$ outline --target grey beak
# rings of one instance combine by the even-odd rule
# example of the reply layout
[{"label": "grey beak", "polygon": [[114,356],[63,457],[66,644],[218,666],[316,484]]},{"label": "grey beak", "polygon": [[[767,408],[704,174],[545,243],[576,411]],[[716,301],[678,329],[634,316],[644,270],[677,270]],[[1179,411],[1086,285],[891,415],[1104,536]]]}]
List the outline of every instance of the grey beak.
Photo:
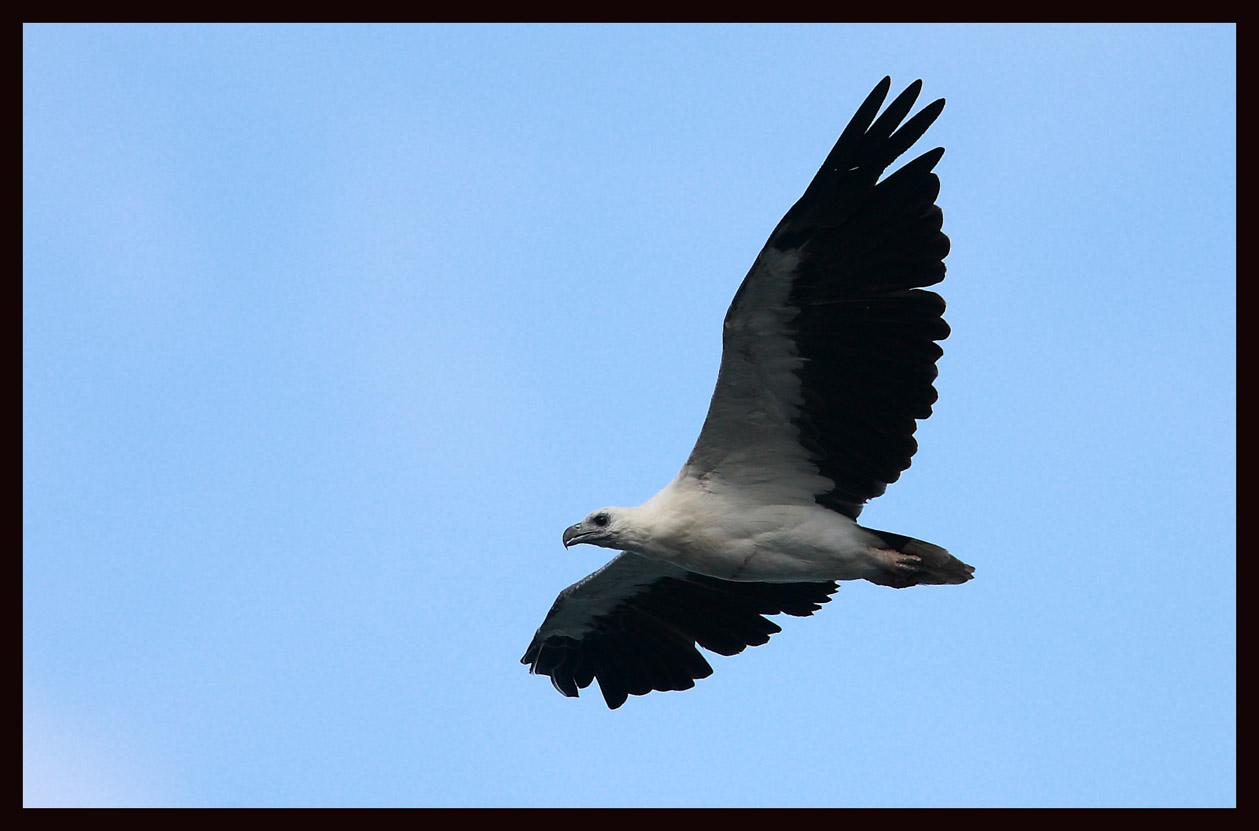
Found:
[{"label": "grey beak", "polygon": [[567,548],[571,545],[574,538],[578,536],[580,527],[580,523],[579,523],[565,529],[562,536],[562,541],[565,548]]}]

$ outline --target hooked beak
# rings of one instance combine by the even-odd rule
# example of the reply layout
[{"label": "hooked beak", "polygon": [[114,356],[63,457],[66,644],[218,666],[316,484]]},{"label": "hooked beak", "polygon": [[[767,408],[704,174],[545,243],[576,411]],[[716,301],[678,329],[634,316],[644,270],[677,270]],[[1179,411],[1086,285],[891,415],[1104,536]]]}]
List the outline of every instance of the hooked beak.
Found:
[{"label": "hooked beak", "polygon": [[580,544],[585,537],[592,536],[592,532],[587,531],[583,533],[581,522],[565,529],[562,536],[562,541],[565,548],[575,544]]}]

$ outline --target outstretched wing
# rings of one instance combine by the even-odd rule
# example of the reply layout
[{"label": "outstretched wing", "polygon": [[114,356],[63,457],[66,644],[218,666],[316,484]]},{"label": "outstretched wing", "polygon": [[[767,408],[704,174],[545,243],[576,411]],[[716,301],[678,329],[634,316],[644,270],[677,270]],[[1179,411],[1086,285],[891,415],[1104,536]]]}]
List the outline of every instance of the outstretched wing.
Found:
[{"label": "outstretched wing", "polygon": [[935,399],[936,362],[949,329],[943,318],[944,300],[923,288],[942,281],[950,241],[941,231],[942,213],[935,203],[940,181],[932,171],[944,149],[930,150],[880,181],[885,169],[919,139],[943,109],[943,99],[931,103],[903,124],[918,95],[922,82],[914,82],[875,119],[891,85],[886,77],[863,102],[804,194],[780,221],[735,295],[725,319],[721,368],[707,418],[682,474],[699,479],[702,488],[773,489],[775,500],[813,500],[856,519],[866,501],[881,494],[910,464],[916,449],[916,420],[929,417]]},{"label": "outstretched wing", "polygon": [[681,690],[693,687],[695,679],[707,677],[713,671],[695,644],[718,654],[735,655],[747,647],[763,644],[781,628],[762,616],[771,614],[810,615],[837,589],[834,582],[804,583],[731,582],[692,573],[664,562],[650,560],[631,553],[622,553],[602,568],[561,592],[520,660],[531,667],[529,672],[548,675],[557,691],[573,698],[596,678],[608,707],[619,708],[630,694],[642,695],[654,690]]}]

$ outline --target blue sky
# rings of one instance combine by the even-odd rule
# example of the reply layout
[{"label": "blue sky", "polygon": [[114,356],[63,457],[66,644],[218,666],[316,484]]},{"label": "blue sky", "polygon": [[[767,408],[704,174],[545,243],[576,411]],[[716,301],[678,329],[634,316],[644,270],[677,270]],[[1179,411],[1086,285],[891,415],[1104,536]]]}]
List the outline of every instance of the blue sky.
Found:
[{"label": "blue sky", "polygon": [[[1236,803],[1236,27],[1222,26],[26,26],[23,31],[23,793],[25,805],[624,806],[1218,806]],[[723,311],[770,230],[805,187],[857,105],[884,74],[949,103],[917,151],[940,145],[949,311],[935,415],[919,427],[915,465],[862,515],[864,523],[941,543],[978,570],[968,585],[897,590],[848,582],[815,618],[787,620],[769,645],[711,661],[716,673],[689,692],[649,695],[608,712],[596,690],[566,700],[517,662],[557,592],[606,561],[603,549],[561,547],[561,530],[602,504],[639,504],[671,479],[695,440],[716,377]]]}]

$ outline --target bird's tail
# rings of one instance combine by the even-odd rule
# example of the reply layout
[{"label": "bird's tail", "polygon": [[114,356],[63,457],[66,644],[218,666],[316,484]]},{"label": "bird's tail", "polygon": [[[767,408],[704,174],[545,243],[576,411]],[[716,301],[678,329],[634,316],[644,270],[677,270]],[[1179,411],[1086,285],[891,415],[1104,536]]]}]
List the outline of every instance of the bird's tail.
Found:
[{"label": "bird's tail", "polygon": [[876,538],[881,549],[909,556],[897,559],[895,563],[889,562],[886,569],[866,578],[874,583],[899,588],[922,584],[960,584],[972,579],[974,568],[953,556],[945,549],[934,544],[903,535],[869,529],[865,529]]}]

